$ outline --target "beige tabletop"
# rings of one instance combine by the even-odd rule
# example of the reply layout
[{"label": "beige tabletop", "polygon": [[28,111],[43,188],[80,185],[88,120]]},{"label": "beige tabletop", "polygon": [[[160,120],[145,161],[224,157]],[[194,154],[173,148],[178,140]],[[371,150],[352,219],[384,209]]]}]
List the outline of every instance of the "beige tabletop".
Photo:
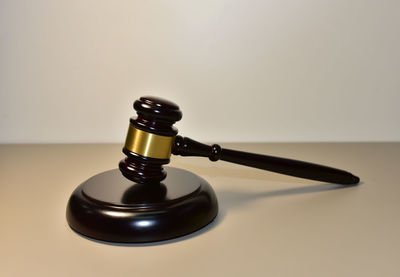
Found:
[{"label": "beige tabletop", "polygon": [[217,219],[204,229],[181,238],[158,243],[138,244],[119,244],[103,243],[80,236],[70,229],[65,219],[65,210],[68,199],[75,187],[88,178],[103,171],[116,168],[119,160],[123,158],[120,144],[30,145],[0,145],[0,276],[400,276],[400,163],[400,143],[326,143],[266,144],[223,144],[223,146],[246,151],[300,159],[348,170],[361,178],[362,182],[359,186],[344,188],[334,185],[295,178],[223,162],[212,163],[206,158],[182,157],[172,157],[171,165],[192,171],[210,182],[217,194],[220,210]]}]

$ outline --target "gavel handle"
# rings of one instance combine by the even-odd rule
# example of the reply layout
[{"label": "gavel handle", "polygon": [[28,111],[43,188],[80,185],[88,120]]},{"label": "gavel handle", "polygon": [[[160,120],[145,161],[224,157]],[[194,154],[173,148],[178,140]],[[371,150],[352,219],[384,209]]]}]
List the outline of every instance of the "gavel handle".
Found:
[{"label": "gavel handle", "polygon": [[215,144],[211,146],[203,144],[186,137],[176,136],[172,149],[172,153],[176,155],[187,156],[196,156],[207,157],[212,161],[222,160],[225,161],[274,172],[291,176],[320,181],[345,185],[357,184],[360,180],[358,177],[346,171],[312,163],[290,159],[251,153],[227,149],[222,149],[219,145]]}]

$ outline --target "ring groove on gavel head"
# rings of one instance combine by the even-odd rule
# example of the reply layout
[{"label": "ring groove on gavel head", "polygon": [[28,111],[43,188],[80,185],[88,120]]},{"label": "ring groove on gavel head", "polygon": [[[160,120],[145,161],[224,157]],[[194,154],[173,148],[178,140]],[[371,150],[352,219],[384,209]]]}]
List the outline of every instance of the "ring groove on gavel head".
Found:
[{"label": "ring groove on gavel head", "polygon": [[125,177],[134,182],[150,184],[157,183],[166,178],[166,174],[162,167],[163,164],[168,164],[171,153],[171,148],[178,131],[173,125],[174,123],[182,118],[182,113],[179,109],[179,106],[167,100],[155,97],[147,96],[135,101],[133,106],[136,111],[138,116],[135,118],[131,118],[127,136],[123,152],[127,157],[119,163],[120,170]]}]

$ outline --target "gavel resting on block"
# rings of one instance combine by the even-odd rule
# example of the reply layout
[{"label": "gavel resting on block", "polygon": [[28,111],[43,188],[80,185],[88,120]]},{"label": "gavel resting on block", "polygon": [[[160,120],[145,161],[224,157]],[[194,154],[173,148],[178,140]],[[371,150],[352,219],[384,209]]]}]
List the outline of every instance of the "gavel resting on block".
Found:
[{"label": "gavel resting on block", "polygon": [[123,152],[127,157],[119,163],[119,168],[100,173],[90,178],[77,187],[69,199],[67,210],[67,220],[72,229],[88,237],[100,240],[114,242],[128,242],[132,243],[160,241],[178,237],[191,233],[209,224],[216,216],[218,212],[217,198],[212,188],[204,179],[186,170],[170,167],[163,168],[170,160],[171,153],[175,155],[208,157],[212,161],[221,160],[292,176],[308,179],[344,185],[353,185],[359,183],[359,178],[345,171],[321,165],[300,161],[221,148],[218,144],[210,146],[177,135],[178,130],[172,125],[183,117],[178,105],[169,101],[154,97],[142,97],[133,103],[138,116],[131,119]]}]

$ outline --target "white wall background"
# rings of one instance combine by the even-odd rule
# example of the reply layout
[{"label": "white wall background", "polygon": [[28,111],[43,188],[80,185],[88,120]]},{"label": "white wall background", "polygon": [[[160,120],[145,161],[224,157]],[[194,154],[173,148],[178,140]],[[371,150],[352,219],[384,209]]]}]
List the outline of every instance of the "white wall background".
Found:
[{"label": "white wall background", "polygon": [[58,1],[0,0],[0,143],[61,142],[122,142],[125,138],[129,117],[133,115],[132,102],[142,95],[158,95],[178,103],[184,114],[183,120],[177,125],[181,134],[208,142],[251,141],[381,141],[400,140],[400,1],[378,0],[337,0],[195,1],[132,1],[78,0]]}]

